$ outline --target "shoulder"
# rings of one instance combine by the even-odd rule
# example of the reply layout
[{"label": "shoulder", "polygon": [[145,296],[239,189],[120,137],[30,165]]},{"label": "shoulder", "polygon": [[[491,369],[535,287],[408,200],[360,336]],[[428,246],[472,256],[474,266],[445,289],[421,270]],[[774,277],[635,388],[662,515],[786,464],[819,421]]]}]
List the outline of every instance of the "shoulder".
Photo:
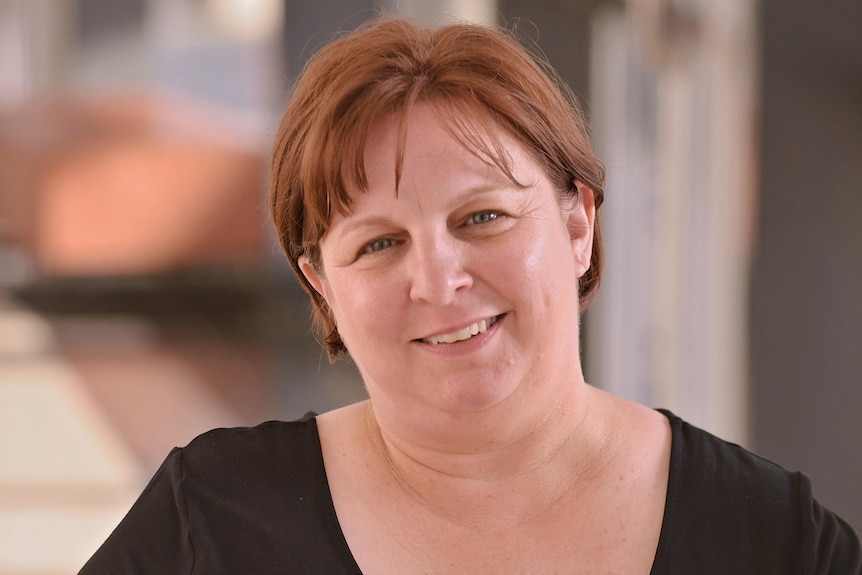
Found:
[{"label": "shoulder", "polygon": [[800,523],[799,505],[802,477],[752,453],[738,445],[724,441],[711,434],[684,421],[669,412],[664,412],[670,422],[672,433],[672,444],[665,519],[675,533],[704,546],[718,546],[722,543],[734,546],[756,544],[762,546],[764,537],[771,538],[775,544],[786,546],[785,552],[792,551],[790,540],[798,539],[797,527]]},{"label": "shoulder", "polygon": [[187,490],[203,484],[221,489],[234,487],[247,493],[250,486],[288,488],[294,483],[300,488],[322,468],[319,438],[314,414],[309,414],[298,421],[270,421],[251,427],[221,428],[211,430],[198,436],[185,447],[174,450],[172,456],[180,461],[183,479]]},{"label": "shoulder", "polygon": [[704,430],[689,424],[670,412],[662,412],[668,417],[672,432],[671,476],[686,480],[676,487],[683,489],[715,489],[732,497],[748,498],[758,494],[768,494],[767,501],[780,503],[795,500],[802,478],[801,474],[791,472],[772,462],[759,456],[736,444],[725,441]]},{"label": "shoulder", "polygon": [[269,421],[250,427],[216,428],[199,435],[186,446],[179,449],[186,463],[193,462],[197,460],[220,461],[238,457],[252,457],[264,453],[270,456],[275,452],[288,457],[293,454],[302,454],[305,450],[313,449],[319,444],[315,414],[309,413],[300,420],[290,421]]},{"label": "shoulder", "polygon": [[[195,548],[201,550],[198,563],[212,568],[228,566],[222,572],[260,572],[263,564],[266,572],[328,572],[314,570],[313,564],[330,565],[329,573],[343,572],[338,561],[344,563],[340,533],[331,500],[315,418],[308,417],[296,422],[273,421],[246,428],[216,429],[203,434],[178,451],[182,460],[182,494]],[[332,558],[320,564],[322,556]]]},{"label": "shoulder", "polygon": [[[804,474],[788,470],[735,444],[724,441],[705,431],[689,424],[669,412],[663,412],[670,421],[673,439],[663,538],[679,543],[684,540],[691,556],[723,567],[723,572],[750,573],[778,572],[787,573],[859,573],[859,540],[848,525],[813,500],[809,479]],[[819,562],[822,568],[813,568]]]}]

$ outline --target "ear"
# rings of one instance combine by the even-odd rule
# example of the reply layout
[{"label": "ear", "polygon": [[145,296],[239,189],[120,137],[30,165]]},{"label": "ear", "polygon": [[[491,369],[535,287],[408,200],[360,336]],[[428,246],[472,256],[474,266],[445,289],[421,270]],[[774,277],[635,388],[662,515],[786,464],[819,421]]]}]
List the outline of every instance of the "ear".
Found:
[{"label": "ear", "polygon": [[567,216],[567,225],[573,250],[573,254],[579,278],[589,269],[592,254],[593,236],[596,212],[595,207],[595,196],[593,190],[578,180],[574,180],[577,191],[577,196]]},{"label": "ear", "polygon": [[325,299],[327,298],[325,287],[325,282],[323,276],[318,271],[307,256],[304,255],[299,257],[298,262],[301,270],[304,276],[311,286]]}]

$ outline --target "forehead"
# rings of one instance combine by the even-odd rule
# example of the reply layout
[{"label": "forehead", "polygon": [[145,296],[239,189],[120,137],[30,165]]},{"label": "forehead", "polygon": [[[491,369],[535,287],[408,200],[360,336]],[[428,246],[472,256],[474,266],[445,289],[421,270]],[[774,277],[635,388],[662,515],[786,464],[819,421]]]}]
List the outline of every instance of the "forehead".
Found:
[{"label": "forehead", "polygon": [[[478,171],[486,175],[494,171],[520,186],[515,171],[515,158],[524,156],[525,148],[505,128],[491,118],[490,114],[476,106],[446,102],[419,101],[409,108],[386,114],[374,121],[357,148],[346,156],[351,159],[343,166],[344,182],[351,203],[368,190],[369,180],[374,180],[376,185],[386,181],[397,196],[403,184],[405,162],[427,161],[446,159],[446,164],[437,166],[442,175],[455,169]],[[350,212],[350,205],[345,205],[341,211],[345,214]]]},{"label": "forehead", "polygon": [[489,164],[494,164],[492,149],[503,149],[507,147],[498,127],[489,121],[459,114],[454,114],[433,104],[419,102],[408,111],[387,115],[372,125],[364,146],[363,161],[367,170],[376,169],[387,163],[395,171],[401,173],[405,162],[432,155],[469,156]]}]

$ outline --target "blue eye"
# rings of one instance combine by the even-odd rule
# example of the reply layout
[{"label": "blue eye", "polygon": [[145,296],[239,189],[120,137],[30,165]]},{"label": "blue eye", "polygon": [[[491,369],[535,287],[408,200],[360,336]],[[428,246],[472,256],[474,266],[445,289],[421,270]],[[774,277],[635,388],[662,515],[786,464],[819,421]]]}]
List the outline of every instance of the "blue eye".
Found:
[{"label": "blue eye", "polygon": [[390,247],[393,245],[393,241],[388,238],[381,238],[373,241],[366,245],[364,251],[369,253],[378,252]]},{"label": "blue eye", "polygon": [[490,222],[497,219],[500,215],[498,213],[491,211],[483,211],[470,215],[469,220],[469,224],[482,224]]}]

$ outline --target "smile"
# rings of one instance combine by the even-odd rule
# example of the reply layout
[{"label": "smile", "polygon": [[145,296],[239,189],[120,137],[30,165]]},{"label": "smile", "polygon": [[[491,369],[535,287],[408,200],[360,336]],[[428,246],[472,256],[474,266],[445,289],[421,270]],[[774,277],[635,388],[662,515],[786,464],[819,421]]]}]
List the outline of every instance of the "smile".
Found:
[{"label": "smile", "polygon": [[474,323],[457,331],[449,333],[436,335],[426,338],[420,341],[433,344],[450,343],[466,340],[474,336],[482,333],[498,322],[502,315],[500,315]]}]

